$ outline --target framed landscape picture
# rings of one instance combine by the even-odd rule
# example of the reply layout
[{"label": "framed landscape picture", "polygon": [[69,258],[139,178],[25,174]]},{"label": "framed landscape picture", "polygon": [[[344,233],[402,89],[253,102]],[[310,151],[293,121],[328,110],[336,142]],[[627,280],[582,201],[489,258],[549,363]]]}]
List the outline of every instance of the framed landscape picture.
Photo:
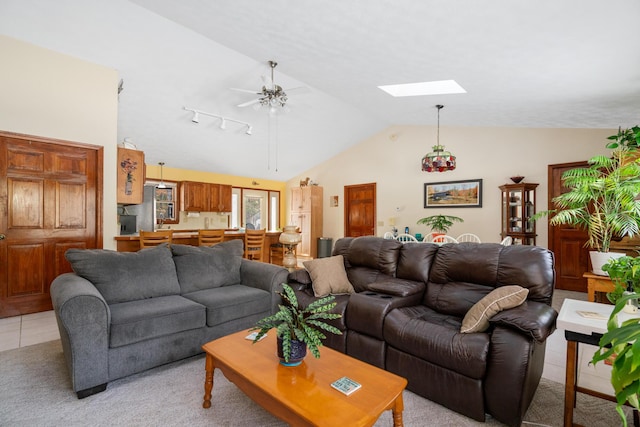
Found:
[{"label": "framed landscape picture", "polygon": [[424,208],[468,207],[482,207],[482,179],[454,181],[432,183],[424,183]]}]

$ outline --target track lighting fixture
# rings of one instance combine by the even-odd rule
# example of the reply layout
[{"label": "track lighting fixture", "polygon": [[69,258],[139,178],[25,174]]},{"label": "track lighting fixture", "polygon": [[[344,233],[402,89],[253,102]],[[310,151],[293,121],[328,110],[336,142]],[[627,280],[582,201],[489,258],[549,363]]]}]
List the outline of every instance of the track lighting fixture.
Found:
[{"label": "track lighting fixture", "polygon": [[190,108],[183,107],[184,110],[192,112],[194,114],[191,122],[199,123],[199,115],[207,116],[216,118],[221,120],[220,129],[225,130],[227,126],[227,122],[231,122],[240,124],[247,127],[247,131],[245,132],[248,136],[252,134],[252,125],[246,122],[227,117]]}]

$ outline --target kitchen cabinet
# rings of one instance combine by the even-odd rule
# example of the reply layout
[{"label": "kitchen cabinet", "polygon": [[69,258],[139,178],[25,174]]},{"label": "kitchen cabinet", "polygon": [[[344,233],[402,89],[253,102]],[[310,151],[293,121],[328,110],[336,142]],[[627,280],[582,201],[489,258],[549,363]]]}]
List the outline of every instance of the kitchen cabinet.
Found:
[{"label": "kitchen cabinet", "polygon": [[530,219],[536,213],[536,187],[540,184],[534,183],[521,183],[519,184],[506,184],[499,187],[502,191],[501,206],[502,215],[501,232],[501,238],[503,239],[508,236],[512,237],[514,244],[536,245],[536,223]]},{"label": "kitchen cabinet", "polygon": [[117,203],[126,205],[143,203],[144,193],[145,173],[144,152],[135,150],[118,147],[117,152]]},{"label": "kitchen cabinet", "polygon": [[297,249],[297,254],[317,258],[317,238],[322,237],[323,217],[323,188],[318,186],[308,186],[306,187],[298,187],[292,188],[291,197],[291,204],[290,225],[295,225],[300,231],[302,240]]},{"label": "kitchen cabinet", "polygon": [[231,207],[232,189],[231,185],[187,181],[183,181],[181,186],[182,202],[183,210],[189,212],[231,212]]}]

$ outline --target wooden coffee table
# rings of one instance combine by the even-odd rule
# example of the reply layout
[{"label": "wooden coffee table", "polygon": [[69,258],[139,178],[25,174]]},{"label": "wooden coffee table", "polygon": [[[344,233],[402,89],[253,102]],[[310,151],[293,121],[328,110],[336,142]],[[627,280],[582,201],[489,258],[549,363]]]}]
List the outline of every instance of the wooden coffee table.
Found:
[{"label": "wooden coffee table", "polygon": [[[243,331],[209,342],[203,346],[206,356],[205,390],[203,408],[211,407],[214,368],[220,369],[226,378],[262,407],[277,417],[292,425],[299,426],[372,426],[385,410],[392,410],[394,426],[402,426],[403,397],[402,393],[407,383],[406,379],[350,357],[327,347],[321,347],[321,357],[317,360],[310,352],[300,366],[294,367],[282,367],[276,354],[276,342],[275,331],[271,330],[266,338],[255,344],[244,338],[249,332]],[[362,385],[360,389],[347,396],[332,388],[330,384],[345,375]]]}]

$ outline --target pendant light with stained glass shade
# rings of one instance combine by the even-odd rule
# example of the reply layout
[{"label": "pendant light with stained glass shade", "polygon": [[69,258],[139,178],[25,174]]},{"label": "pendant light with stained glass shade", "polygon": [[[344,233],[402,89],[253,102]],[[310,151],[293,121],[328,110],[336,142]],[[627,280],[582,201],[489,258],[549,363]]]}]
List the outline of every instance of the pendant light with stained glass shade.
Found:
[{"label": "pendant light with stained glass shade", "polygon": [[432,147],[433,151],[429,153],[422,158],[422,171],[431,172],[442,172],[456,169],[456,157],[450,152],[445,150],[444,146],[440,144],[439,140],[440,118],[440,110],[445,107],[442,105],[435,105],[438,111],[437,132],[437,144]]}]

